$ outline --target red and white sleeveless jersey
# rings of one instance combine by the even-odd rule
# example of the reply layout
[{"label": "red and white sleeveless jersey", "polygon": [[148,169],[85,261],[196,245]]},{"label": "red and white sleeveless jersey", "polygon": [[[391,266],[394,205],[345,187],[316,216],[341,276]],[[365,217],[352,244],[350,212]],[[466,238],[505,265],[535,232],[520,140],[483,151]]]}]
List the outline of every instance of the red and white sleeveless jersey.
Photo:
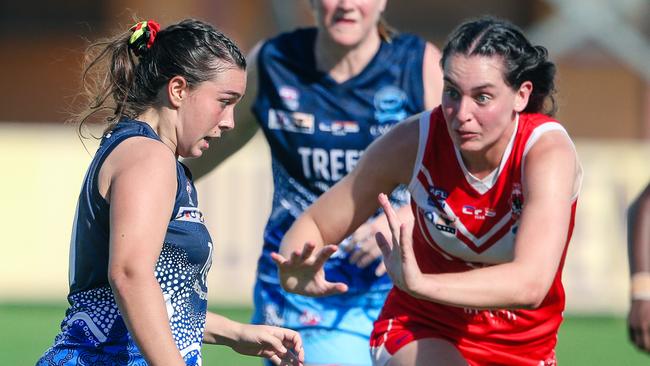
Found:
[{"label": "red and white sleeveless jersey", "polygon": [[[515,130],[508,144],[499,167],[484,179],[474,178],[466,168],[459,152],[451,140],[441,109],[437,108],[420,119],[420,141],[412,179],[409,185],[415,222],[413,233],[413,247],[420,269],[425,273],[445,273],[466,271],[472,269],[512,261],[519,220],[524,203],[522,176],[527,153],[544,132],[559,130],[566,132],[560,124],[548,116],[540,114],[519,114]],[[480,310],[459,308],[416,299],[395,288],[389,296],[377,325],[382,325],[381,321],[393,318],[403,324],[418,324],[413,327],[424,327],[455,343],[469,357],[472,350],[482,349],[485,357],[495,357],[498,364],[498,352],[528,354],[541,360],[553,350],[564,307],[565,297],[561,281],[561,273],[566,252],[566,246],[555,278],[549,292],[540,307],[534,310]],[[569,225],[567,243],[573,230],[577,192],[571,207],[571,220]]]}]

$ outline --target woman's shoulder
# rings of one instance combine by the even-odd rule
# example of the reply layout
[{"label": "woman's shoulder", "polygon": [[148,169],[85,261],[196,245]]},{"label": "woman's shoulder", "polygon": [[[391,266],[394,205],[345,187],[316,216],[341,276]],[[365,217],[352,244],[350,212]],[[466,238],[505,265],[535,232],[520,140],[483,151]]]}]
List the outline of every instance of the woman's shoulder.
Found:
[{"label": "woman's shoulder", "polygon": [[424,44],[428,42],[425,39],[418,35],[412,33],[406,32],[400,32],[396,34],[392,38],[391,42],[406,43],[411,43]]},{"label": "woman's shoulder", "polygon": [[559,124],[560,122],[553,116],[542,113],[522,112],[519,117],[522,122],[528,123],[537,125],[554,122]]},{"label": "woman's shoulder", "polygon": [[423,52],[428,42],[420,36],[410,33],[399,33],[395,34],[387,44],[389,48],[399,50],[401,49],[410,52]]},{"label": "woman's shoulder", "polygon": [[117,146],[112,153],[111,157],[126,168],[138,171],[145,171],[153,169],[164,168],[176,170],[176,157],[169,147],[159,140],[152,139],[144,136],[134,136],[126,140]]},{"label": "woman's shoulder", "polygon": [[260,52],[265,55],[271,54],[272,52],[286,53],[292,50],[298,50],[302,47],[313,44],[316,37],[317,29],[313,27],[309,27],[305,28],[297,28],[291,31],[281,33],[264,41]]},{"label": "woman's shoulder", "polygon": [[550,133],[553,135],[559,134],[564,135],[570,139],[569,134],[565,127],[554,117],[541,113],[540,113],[522,113],[519,115],[520,135],[524,136],[528,136],[526,143],[530,145],[534,144],[541,137]]}]

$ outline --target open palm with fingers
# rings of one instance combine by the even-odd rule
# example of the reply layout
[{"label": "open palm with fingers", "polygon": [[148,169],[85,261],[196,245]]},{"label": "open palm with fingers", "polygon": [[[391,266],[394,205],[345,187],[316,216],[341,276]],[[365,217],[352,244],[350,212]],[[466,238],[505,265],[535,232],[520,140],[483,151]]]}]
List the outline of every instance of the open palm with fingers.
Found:
[{"label": "open palm with fingers", "polygon": [[[346,252],[350,253],[349,262],[356,265],[360,268],[365,268],[372,264],[377,258],[381,258],[381,252],[376,241],[376,233],[381,232],[389,232],[388,225],[383,214],[363,224],[351,235],[351,239],[349,243],[344,249]],[[375,275],[378,277],[386,273],[385,267],[382,260],[375,269]]]},{"label": "open palm with fingers", "polygon": [[417,288],[421,283],[422,274],[416,261],[412,244],[412,237],[413,223],[402,223],[393,208],[386,195],[382,193],[378,198],[380,204],[384,210],[390,227],[391,235],[390,241],[380,231],[376,235],[377,243],[382,252],[383,257],[386,269],[393,282],[397,287],[413,296],[417,296]]},{"label": "open palm with fingers", "polygon": [[257,356],[268,358],[275,365],[284,365],[299,366],[303,365],[304,359],[304,353],[300,336],[297,332],[292,330],[273,326],[261,325],[243,324],[241,327],[240,336],[232,347],[237,352],[244,355]]},{"label": "open palm with fingers", "polygon": [[306,243],[301,251],[294,251],[288,259],[277,253],[271,253],[271,257],[277,265],[281,285],[286,291],[303,295],[315,297],[326,296],[343,293],[347,291],[347,285],[343,283],[333,283],[326,280],[323,267],[325,263],[338,248],[334,245],[326,245],[315,253],[315,245],[311,243]]}]

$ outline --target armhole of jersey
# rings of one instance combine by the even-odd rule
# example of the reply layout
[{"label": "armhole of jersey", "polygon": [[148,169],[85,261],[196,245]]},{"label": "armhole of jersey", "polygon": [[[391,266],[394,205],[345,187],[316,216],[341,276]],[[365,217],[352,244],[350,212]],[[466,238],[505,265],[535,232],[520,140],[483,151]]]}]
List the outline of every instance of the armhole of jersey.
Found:
[{"label": "armhole of jersey", "polygon": [[90,186],[91,196],[103,202],[107,205],[110,203],[100,194],[98,185],[99,181],[99,174],[102,167],[105,161],[117,146],[130,137],[138,136],[140,135],[122,135],[111,141],[104,151],[103,154],[97,162],[95,168],[90,177]]},{"label": "armhole of jersey", "polygon": [[426,149],[429,136],[429,131],[431,124],[430,120],[431,118],[432,111],[427,111],[421,115],[418,122],[419,128],[418,149],[416,158],[414,164],[412,174],[410,181],[408,185],[408,190],[412,191],[413,187],[417,180],[417,176],[421,166]]},{"label": "armhole of jersey", "polygon": [[[524,171],[527,154],[530,150],[543,134],[550,131],[561,131],[567,138],[573,148],[576,158],[577,159],[577,151],[575,145],[564,127],[559,122],[548,122],[542,124],[534,129],[527,141],[524,150],[522,158],[521,170],[522,184],[524,179]],[[582,164],[577,160],[577,167],[578,171],[574,181],[574,191],[571,200],[573,202],[577,199],[582,186],[583,174]]]}]

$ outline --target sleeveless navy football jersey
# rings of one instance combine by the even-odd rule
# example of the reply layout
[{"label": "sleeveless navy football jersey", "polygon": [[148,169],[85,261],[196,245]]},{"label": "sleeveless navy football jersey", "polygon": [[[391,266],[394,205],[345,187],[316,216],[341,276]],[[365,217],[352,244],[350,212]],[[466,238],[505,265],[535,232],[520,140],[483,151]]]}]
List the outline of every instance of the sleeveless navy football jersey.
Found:
[{"label": "sleeveless navy football jersey", "polygon": [[[132,337],[127,330],[108,281],[109,241],[109,221],[110,207],[98,191],[98,177],[102,164],[115,147],[127,138],[138,136],[161,140],[147,123],[123,119],[110,131],[105,134],[86,174],[76,210],[70,248],[70,290],[68,298],[70,305],[53,346],[43,356],[38,364],[93,364],[142,365],[146,364]],[[204,328],[207,303],[206,276],[211,264],[212,242],[198,207],[197,196],[189,170],[177,161],[177,189],[174,207],[156,266],[152,270],[161,286],[174,339],[176,344],[188,365],[199,365],[201,361],[200,350]]]},{"label": "sleeveless navy football jersey", "polygon": [[[258,263],[258,276],[261,281],[277,283],[277,270],[269,255],[273,251],[277,251],[282,238],[295,219],[319,196],[352,170],[368,145],[401,120],[424,109],[422,72],[425,43],[421,38],[406,34],[398,35],[390,43],[382,41],[378,52],[361,73],[342,83],[335,82],[328,74],[317,69],[313,52],[317,31],[314,27],[282,34],[266,42],[260,50],[258,58],[258,89],[253,111],[271,148],[274,192],[271,214],[265,229],[263,253]],[[378,261],[364,270],[350,264],[340,250],[326,263],[327,280],[347,282],[351,292],[391,287],[389,276],[378,278],[373,274]],[[403,203],[409,196],[403,191],[392,198]]]}]

